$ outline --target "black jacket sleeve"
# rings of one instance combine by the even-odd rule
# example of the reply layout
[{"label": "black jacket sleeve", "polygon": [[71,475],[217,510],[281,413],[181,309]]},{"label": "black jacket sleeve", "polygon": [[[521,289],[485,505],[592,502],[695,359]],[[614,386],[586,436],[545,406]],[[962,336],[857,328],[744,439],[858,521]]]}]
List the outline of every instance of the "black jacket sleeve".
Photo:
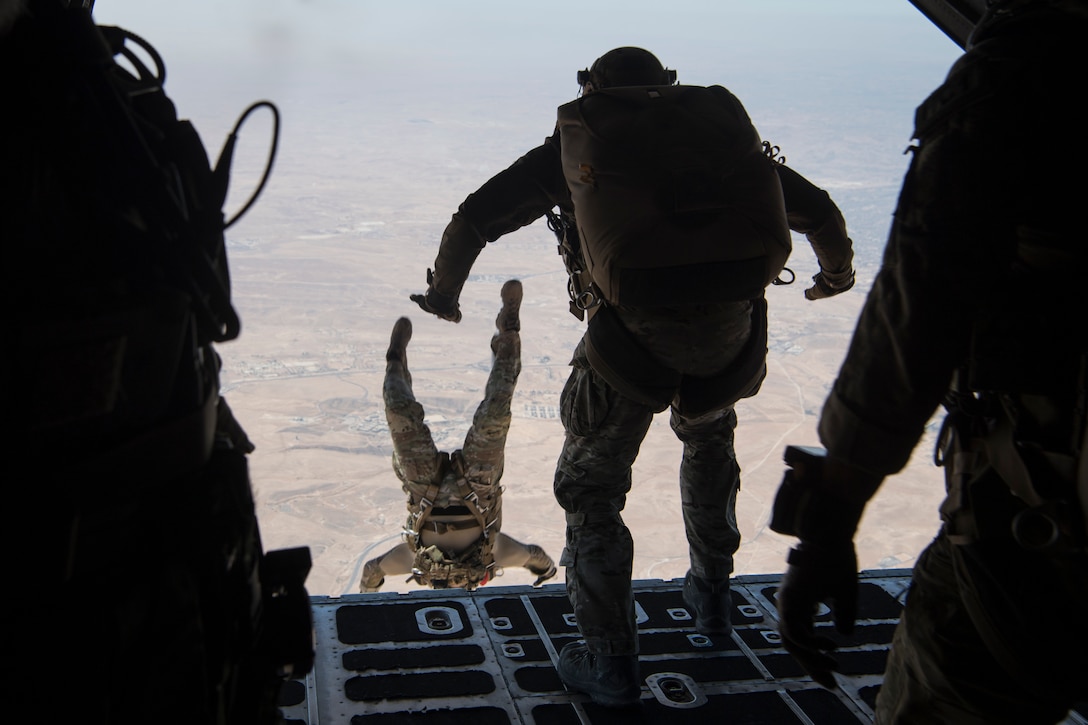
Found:
[{"label": "black jacket sleeve", "polygon": [[555,134],[492,178],[465,199],[445,229],[435,263],[432,286],[440,294],[457,298],[476,258],[485,245],[538,219],[555,206],[570,210],[570,196],[562,173],[558,134]]},{"label": "black jacket sleeve", "polygon": [[813,184],[797,172],[784,165],[775,164],[781,182],[787,213],[787,219],[790,229],[798,233],[805,234],[817,257],[822,271],[833,275],[851,271],[853,256],[852,241],[848,235],[843,215],[828,193]]}]

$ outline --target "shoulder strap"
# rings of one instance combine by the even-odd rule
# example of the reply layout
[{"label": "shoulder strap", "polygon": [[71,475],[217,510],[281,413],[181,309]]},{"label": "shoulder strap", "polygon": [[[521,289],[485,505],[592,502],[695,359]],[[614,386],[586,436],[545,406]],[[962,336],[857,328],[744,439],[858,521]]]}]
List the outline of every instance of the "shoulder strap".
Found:
[{"label": "shoulder strap", "polygon": [[[452,456],[442,453],[445,460],[439,467],[438,481],[428,484],[425,488],[414,484],[406,484],[411,492],[408,503],[409,515],[404,533],[414,552],[420,549],[421,543],[421,534],[425,527],[431,525],[437,533],[469,527],[468,526],[439,522],[428,523],[446,477],[446,471],[453,471],[455,478],[454,485],[459,499],[474,517],[475,521],[471,526],[478,526],[482,532],[481,540],[489,554],[493,545],[492,530],[497,520],[498,507],[493,504],[489,506],[483,505],[479,497],[465,477],[463,460],[460,451],[456,451]],[[420,493],[415,492],[422,489]]]}]

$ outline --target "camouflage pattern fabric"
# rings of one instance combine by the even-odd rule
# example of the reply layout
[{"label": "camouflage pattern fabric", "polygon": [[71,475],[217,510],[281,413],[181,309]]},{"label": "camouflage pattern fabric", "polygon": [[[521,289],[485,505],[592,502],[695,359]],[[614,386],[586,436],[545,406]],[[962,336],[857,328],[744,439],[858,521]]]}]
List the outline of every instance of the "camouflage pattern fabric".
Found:
[{"label": "camouflage pattern fabric", "polygon": [[437,450],[429,429],[424,422],[424,410],[414,397],[411,376],[406,364],[397,360],[389,361],[383,388],[386,416],[394,447],[393,468],[409,498],[409,511],[413,513],[421,498],[433,486],[438,490],[431,504],[436,508],[462,505],[459,482],[466,481],[475,493],[488,521],[495,520],[490,534],[495,535],[501,526],[501,489],[499,483],[503,472],[505,444],[511,421],[511,402],[520,370],[520,335],[515,330],[495,334],[491,343],[494,359],[482,402],[478,406],[463,446],[448,458]]},{"label": "camouflage pattern fabric", "polygon": [[[651,409],[616,392],[590,367],[581,342],[572,361],[572,371],[561,396],[561,413],[567,436],[555,473],[554,493],[567,515],[566,545],[559,564],[566,567],[567,590],[582,635],[592,653],[620,655],[638,653],[638,644],[631,588],[633,542],[621,516],[631,484],[631,468],[654,415]],[[734,511],[740,480],[733,444],[736,415],[731,407],[688,420],[674,409],[669,422],[684,446],[680,475],[681,500],[693,574],[709,579],[728,577],[733,568],[732,556],[741,542]]]}]

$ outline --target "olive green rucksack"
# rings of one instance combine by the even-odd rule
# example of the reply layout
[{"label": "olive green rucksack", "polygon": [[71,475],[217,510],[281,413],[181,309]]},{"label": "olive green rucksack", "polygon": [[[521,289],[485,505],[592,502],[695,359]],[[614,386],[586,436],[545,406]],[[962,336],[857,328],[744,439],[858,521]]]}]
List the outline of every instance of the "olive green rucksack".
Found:
[{"label": "olive green rucksack", "polygon": [[722,86],[637,86],[598,89],[558,108],[558,122],[564,175],[572,197],[583,259],[603,299],[612,304],[637,307],[689,305],[760,298],[782,269],[792,249],[780,183],[756,131],[740,101]]}]

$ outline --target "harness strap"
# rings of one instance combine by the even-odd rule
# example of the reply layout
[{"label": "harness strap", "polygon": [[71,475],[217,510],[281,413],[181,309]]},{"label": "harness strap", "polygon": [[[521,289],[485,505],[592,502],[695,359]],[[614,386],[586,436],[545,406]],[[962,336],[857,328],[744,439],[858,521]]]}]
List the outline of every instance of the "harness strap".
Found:
[{"label": "harness strap", "polygon": [[404,533],[413,551],[419,551],[421,544],[421,535],[426,529],[441,534],[451,531],[465,530],[479,527],[482,532],[481,547],[485,554],[489,554],[492,546],[491,531],[498,518],[493,514],[498,507],[481,505],[479,497],[464,476],[463,463],[458,452],[451,457],[451,467],[458,476],[455,486],[459,497],[467,510],[473,515],[473,521],[456,521],[446,522],[432,521],[430,518],[434,511],[434,503],[441,492],[441,482],[429,484],[425,493],[416,501],[410,501],[411,512]]},{"label": "harness strap", "polygon": [[[974,490],[989,469],[1022,505],[1019,509],[1003,509],[1012,518],[1003,526],[1022,547],[1037,551],[1083,549],[1088,518],[1085,495],[1088,490],[1084,452],[1071,454],[1033,449],[1025,459],[1025,447],[1017,435],[1013,403],[992,397],[970,398],[971,406],[958,405],[952,400],[939,437],[935,462],[946,467],[947,498],[941,507],[942,518],[947,522],[946,533],[955,545],[968,545],[982,540],[988,498],[984,489]],[[1060,484],[1060,490],[1050,490],[1055,482]]]},{"label": "harness strap", "polygon": [[947,531],[950,541],[958,545],[963,545],[975,542],[979,537],[978,525],[967,495],[968,485],[976,472],[984,466],[986,460],[976,451],[964,449],[948,454],[947,462],[948,470],[946,476],[946,483],[948,494],[946,501],[941,507],[942,517],[948,522]]},{"label": "harness strap", "polygon": [[989,463],[1017,497],[1024,501],[1030,508],[1042,505],[1044,501],[1032,483],[1032,477],[1020,453],[1015,437],[1011,417],[1006,413],[999,416],[992,432],[982,441]]},{"label": "harness strap", "polygon": [[490,527],[496,522],[493,516],[490,520],[484,515],[493,510],[492,507],[484,507],[480,505],[479,498],[466,479],[462,478],[458,480],[458,486],[461,499],[466,506],[473,515],[483,532],[483,538],[486,543],[490,537]]},{"label": "harness strap", "polygon": [[548,227],[556,235],[558,242],[557,249],[568,275],[567,291],[570,298],[569,310],[578,320],[584,320],[587,313],[591,316],[593,312],[603,301],[603,295],[591,276],[583,258],[577,233],[564,217],[548,209],[546,213]]},{"label": "harness strap", "polygon": [[435,502],[440,491],[440,485],[436,483],[430,483],[424,494],[421,495],[419,500],[413,504],[418,510],[413,513],[413,517],[417,520],[421,521],[425,519],[428,515]]}]

